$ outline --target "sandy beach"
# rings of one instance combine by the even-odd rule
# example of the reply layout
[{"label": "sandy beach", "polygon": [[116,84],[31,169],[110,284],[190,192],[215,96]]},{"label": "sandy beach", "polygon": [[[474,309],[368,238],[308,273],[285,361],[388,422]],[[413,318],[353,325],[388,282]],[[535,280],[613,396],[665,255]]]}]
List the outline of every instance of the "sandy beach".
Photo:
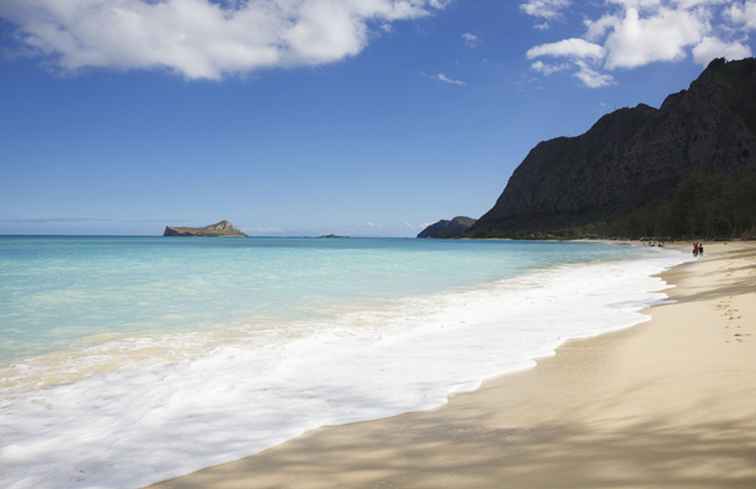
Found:
[{"label": "sandy beach", "polygon": [[562,345],[556,356],[542,360],[535,369],[497,378],[473,393],[454,396],[444,408],[362,423],[324,428],[251,457],[149,487],[154,489],[355,488],[647,488],[756,488],[756,243],[707,244],[705,258],[665,273],[664,279],[675,287],[667,291],[672,301],[649,310],[652,320],[629,330]]}]

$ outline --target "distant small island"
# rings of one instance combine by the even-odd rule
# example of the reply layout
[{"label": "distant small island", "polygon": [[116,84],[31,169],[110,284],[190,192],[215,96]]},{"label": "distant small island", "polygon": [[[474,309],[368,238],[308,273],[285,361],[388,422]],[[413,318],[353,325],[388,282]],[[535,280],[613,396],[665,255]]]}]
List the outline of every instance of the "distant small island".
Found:
[{"label": "distant small island", "polygon": [[332,234],[325,234],[327,235],[322,235],[317,238],[320,239],[348,239],[351,237],[349,236],[340,235]]},{"label": "distant small island", "polygon": [[441,239],[459,238],[476,223],[476,219],[462,216],[458,216],[450,220],[441,220],[425,228],[417,237],[422,239],[426,238]]},{"label": "distant small island", "polygon": [[247,237],[247,235],[235,227],[230,221],[224,220],[204,227],[180,227],[166,226],[163,236],[168,237]]}]

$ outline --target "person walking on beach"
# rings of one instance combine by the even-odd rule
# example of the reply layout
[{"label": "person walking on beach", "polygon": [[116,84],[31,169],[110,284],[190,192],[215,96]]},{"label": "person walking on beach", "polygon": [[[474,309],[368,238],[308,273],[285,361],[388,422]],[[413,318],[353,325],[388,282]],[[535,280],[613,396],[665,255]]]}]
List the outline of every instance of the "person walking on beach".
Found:
[{"label": "person walking on beach", "polygon": [[698,252],[700,257],[703,257],[704,255],[704,248],[703,243],[699,243],[698,248],[699,251]]},{"label": "person walking on beach", "polygon": [[697,247],[699,246],[698,242],[694,242],[693,244],[693,248],[692,253],[694,257],[698,257],[699,248]]}]

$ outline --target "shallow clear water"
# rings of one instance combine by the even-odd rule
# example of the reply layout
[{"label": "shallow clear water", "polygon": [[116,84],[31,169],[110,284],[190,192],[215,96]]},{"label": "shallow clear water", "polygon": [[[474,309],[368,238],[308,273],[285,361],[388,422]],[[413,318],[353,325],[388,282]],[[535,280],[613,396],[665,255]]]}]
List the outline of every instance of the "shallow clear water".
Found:
[{"label": "shallow clear water", "polygon": [[485,378],[534,365],[534,359],[551,353],[566,339],[598,334],[642,322],[642,308],[664,298],[664,284],[655,274],[684,260],[680,253],[619,245],[491,241],[429,241],[394,239],[207,239],[2,237],[0,247],[0,488],[132,488],[252,454],[319,426],[381,417],[443,404],[450,393],[475,389]]},{"label": "shallow clear water", "polygon": [[222,239],[0,237],[0,335],[5,339],[0,346],[0,362],[71,346],[84,338],[96,335],[156,332],[183,332],[225,327],[263,319],[299,319],[328,315],[334,307],[445,290],[514,276],[535,269],[590,260],[617,259],[638,253],[630,247],[577,244],[461,241],[455,242],[396,239]]}]

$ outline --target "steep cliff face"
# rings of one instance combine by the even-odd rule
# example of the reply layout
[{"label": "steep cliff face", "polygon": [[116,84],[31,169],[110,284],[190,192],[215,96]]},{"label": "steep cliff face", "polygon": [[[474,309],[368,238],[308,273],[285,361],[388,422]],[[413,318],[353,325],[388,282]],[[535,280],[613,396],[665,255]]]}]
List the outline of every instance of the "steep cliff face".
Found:
[{"label": "steep cliff face", "polygon": [[585,134],[571,138],[562,137],[538,144],[513,174],[498,201],[466,234],[473,236],[533,237],[566,234],[585,225],[608,222],[642,206],[670,198],[682,180],[695,170],[714,171],[731,174],[756,163],[756,58],[726,63],[723,59],[714,60],[689,89],[669,96],[659,110],[646,105],[618,110],[603,117]]},{"label": "steep cliff face", "polygon": [[475,224],[476,220],[468,217],[459,216],[449,220],[441,220],[425,228],[417,237],[422,238],[447,239],[459,238]]},{"label": "steep cliff face", "polygon": [[238,229],[230,222],[225,219],[219,222],[208,226],[198,228],[194,227],[175,227],[167,226],[164,231],[164,236],[173,237],[246,237],[246,235]]}]

